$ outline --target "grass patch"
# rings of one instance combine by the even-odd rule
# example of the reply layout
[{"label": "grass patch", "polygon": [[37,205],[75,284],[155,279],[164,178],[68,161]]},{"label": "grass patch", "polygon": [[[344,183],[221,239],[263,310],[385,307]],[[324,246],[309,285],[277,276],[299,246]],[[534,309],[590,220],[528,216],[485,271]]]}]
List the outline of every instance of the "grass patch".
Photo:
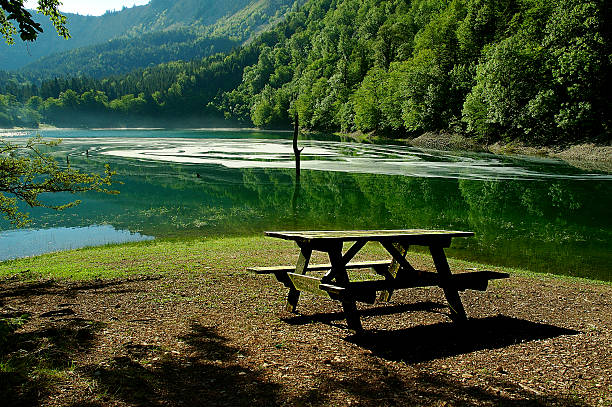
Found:
[{"label": "grass patch", "polygon": [[[27,314],[18,315],[12,314],[0,314],[0,346],[5,346],[7,342],[10,335],[27,322],[31,315]],[[1,364],[0,365],[0,371],[4,371]]]},{"label": "grass patch", "polygon": [[[207,270],[222,270],[232,275],[247,275],[246,267],[286,264],[294,264],[298,253],[296,246],[291,242],[268,238],[261,236],[237,237],[179,240],[158,240],[78,249],[47,254],[35,257],[0,262],[0,278],[16,278],[20,280],[29,280],[43,278],[80,280],[103,279],[110,279],[173,273],[201,278]],[[537,273],[517,268],[500,267],[462,260],[449,259],[450,269],[472,269],[501,271],[534,278],[552,278],[574,282],[612,285],[612,282],[592,280],[576,277]],[[355,260],[388,258],[388,255],[380,245],[368,244]],[[431,259],[428,253],[408,252],[408,260],[417,264],[431,264]],[[313,253],[311,264],[329,262],[323,253]],[[356,279],[364,279],[360,274]]]}]

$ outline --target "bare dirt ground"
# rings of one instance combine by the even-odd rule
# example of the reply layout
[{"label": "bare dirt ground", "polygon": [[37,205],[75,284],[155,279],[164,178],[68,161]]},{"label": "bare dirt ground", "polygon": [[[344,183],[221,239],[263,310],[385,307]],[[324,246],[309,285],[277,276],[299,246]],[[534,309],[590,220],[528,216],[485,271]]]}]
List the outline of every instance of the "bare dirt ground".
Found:
[{"label": "bare dirt ground", "polygon": [[258,276],[212,264],[202,266],[188,276],[180,273],[83,282],[51,280],[21,281],[16,278],[0,281],[0,312],[3,316],[30,314],[29,321],[8,338],[0,354],[0,361],[6,359],[39,366],[34,372],[0,373],[0,390],[4,406],[136,406],[140,405],[181,406],[201,405],[212,406],[445,406],[466,405],[489,406],[610,406],[612,402],[612,286],[556,279],[517,276],[491,284],[486,292],[467,291],[461,296],[471,320],[464,329],[449,323],[447,306],[440,289],[410,289],[395,293],[390,303],[361,307],[365,334],[357,337],[347,330],[338,302],[303,294],[296,315],[283,312],[285,289],[270,276]]}]

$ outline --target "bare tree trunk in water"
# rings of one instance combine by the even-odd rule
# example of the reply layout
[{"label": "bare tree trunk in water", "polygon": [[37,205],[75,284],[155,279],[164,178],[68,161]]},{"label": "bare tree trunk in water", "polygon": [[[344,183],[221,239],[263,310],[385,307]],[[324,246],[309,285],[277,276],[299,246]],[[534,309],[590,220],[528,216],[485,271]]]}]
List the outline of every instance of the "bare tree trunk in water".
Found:
[{"label": "bare tree trunk in water", "polygon": [[298,149],[298,144],[297,144],[299,129],[299,119],[296,111],[295,118],[294,126],[293,145],[293,149],[295,158],[296,168],[296,175],[295,186],[292,198],[292,206],[294,218],[297,214],[297,201],[299,197],[300,189],[300,155],[303,149]]},{"label": "bare tree trunk in water", "polygon": [[295,157],[296,169],[296,184],[300,184],[300,155],[303,149],[298,149],[298,145],[297,143],[298,139],[299,127],[299,119],[296,111],[295,118],[294,126],[293,143],[293,149]]}]

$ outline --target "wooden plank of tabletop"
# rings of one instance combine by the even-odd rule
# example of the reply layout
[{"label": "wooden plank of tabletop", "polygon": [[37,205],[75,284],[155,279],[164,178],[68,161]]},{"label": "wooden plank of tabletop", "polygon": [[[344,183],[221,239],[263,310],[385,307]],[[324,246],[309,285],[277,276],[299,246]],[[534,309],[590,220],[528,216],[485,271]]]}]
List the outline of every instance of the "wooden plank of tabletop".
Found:
[{"label": "wooden plank of tabletop", "polygon": [[465,237],[473,236],[474,232],[440,230],[406,229],[404,230],[340,230],[318,231],[266,231],[265,234],[270,237],[299,241],[312,241],[316,240],[323,241],[347,241],[366,240],[371,241],[413,239],[417,239],[434,240],[438,238]]}]

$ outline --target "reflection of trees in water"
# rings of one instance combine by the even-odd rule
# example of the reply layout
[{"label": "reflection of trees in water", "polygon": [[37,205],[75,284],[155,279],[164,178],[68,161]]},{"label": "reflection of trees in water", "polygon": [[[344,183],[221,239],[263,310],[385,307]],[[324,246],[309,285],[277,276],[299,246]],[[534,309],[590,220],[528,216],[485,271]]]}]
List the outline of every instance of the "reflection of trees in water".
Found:
[{"label": "reflection of trees in water", "polygon": [[[165,163],[144,166],[117,161],[113,166],[125,183],[118,197],[87,194],[82,205],[63,213],[32,213],[36,222],[35,227],[89,225],[93,223],[109,223],[118,228],[142,231],[157,236],[259,233],[268,229],[395,228],[438,228],[472,230],[477,234],[474,239],[456,240],[455,255],[484,261],[556,271],[579,269],[593,273],[609,274],[610,215],[605,205],[612,195],[611,183],[575,181],[487,181],[461,180],[315,171],[302,171],[299,195],[294,203],[294,169],[229,169],[224,167]],[[89,170],[100,164],[88,159]]]},{"label": "reflection of trees in water", "polygon": [[462,196],[468,206],[469,222],[483,232],[489,231],[498,234],[500,230],[515,235],[524,233],[539,240],[560,242],[567,240],[566,236],[570,233],[585,240],[592,231],[600,226],[602,221],[609,221],[604,212],[609,210],[599,202],[593,200],[593,187],[610,197],[612,190],[601,183],[584,188],[582,183],[566,181],[546,182],[507,181],[499,182],[483,182],[460,180],[459,187]]},{"label": "reflection of trees in water", "polygon": [[[609,280],[610,257],[607,248],[611,239],[609,210],[604,204],[612,194],[612,186],[604,182],[564,181],[486,181],[416,178],[367,174],[353,174],[310,171],[304,173],[297,209],[302,228],[439,228],[472,230],[477,234],[475,239],[457,240],[455,255],[493,263],[525,267],[536,270],[596,276]],[[276,170],[245,170],[245,185],[258,193],[258,201],[278,215],[286,211],[291,182],[278,182],[279,177],[285,179],[291,174]],[[274,185],[274,200],[269,200],[263,184]]]},{"label": "reflection of trees in water", "polygon": [[470,226],[476,233],[476,244],[471,243],[469,248],[476,258],[484,262],[508,264],[540,271],[597,277],[610,280],[610,256],[607,248],[611,239],[609,209],[600,201],[593,199],[593,192],[602,197],[612,197],[612,189],[605,183],[589,183],[573,181],[538,182],[513,181],[495,182],[481,182],[461,180],[459,186],[463,198],[468,206],[467,216]]}]

